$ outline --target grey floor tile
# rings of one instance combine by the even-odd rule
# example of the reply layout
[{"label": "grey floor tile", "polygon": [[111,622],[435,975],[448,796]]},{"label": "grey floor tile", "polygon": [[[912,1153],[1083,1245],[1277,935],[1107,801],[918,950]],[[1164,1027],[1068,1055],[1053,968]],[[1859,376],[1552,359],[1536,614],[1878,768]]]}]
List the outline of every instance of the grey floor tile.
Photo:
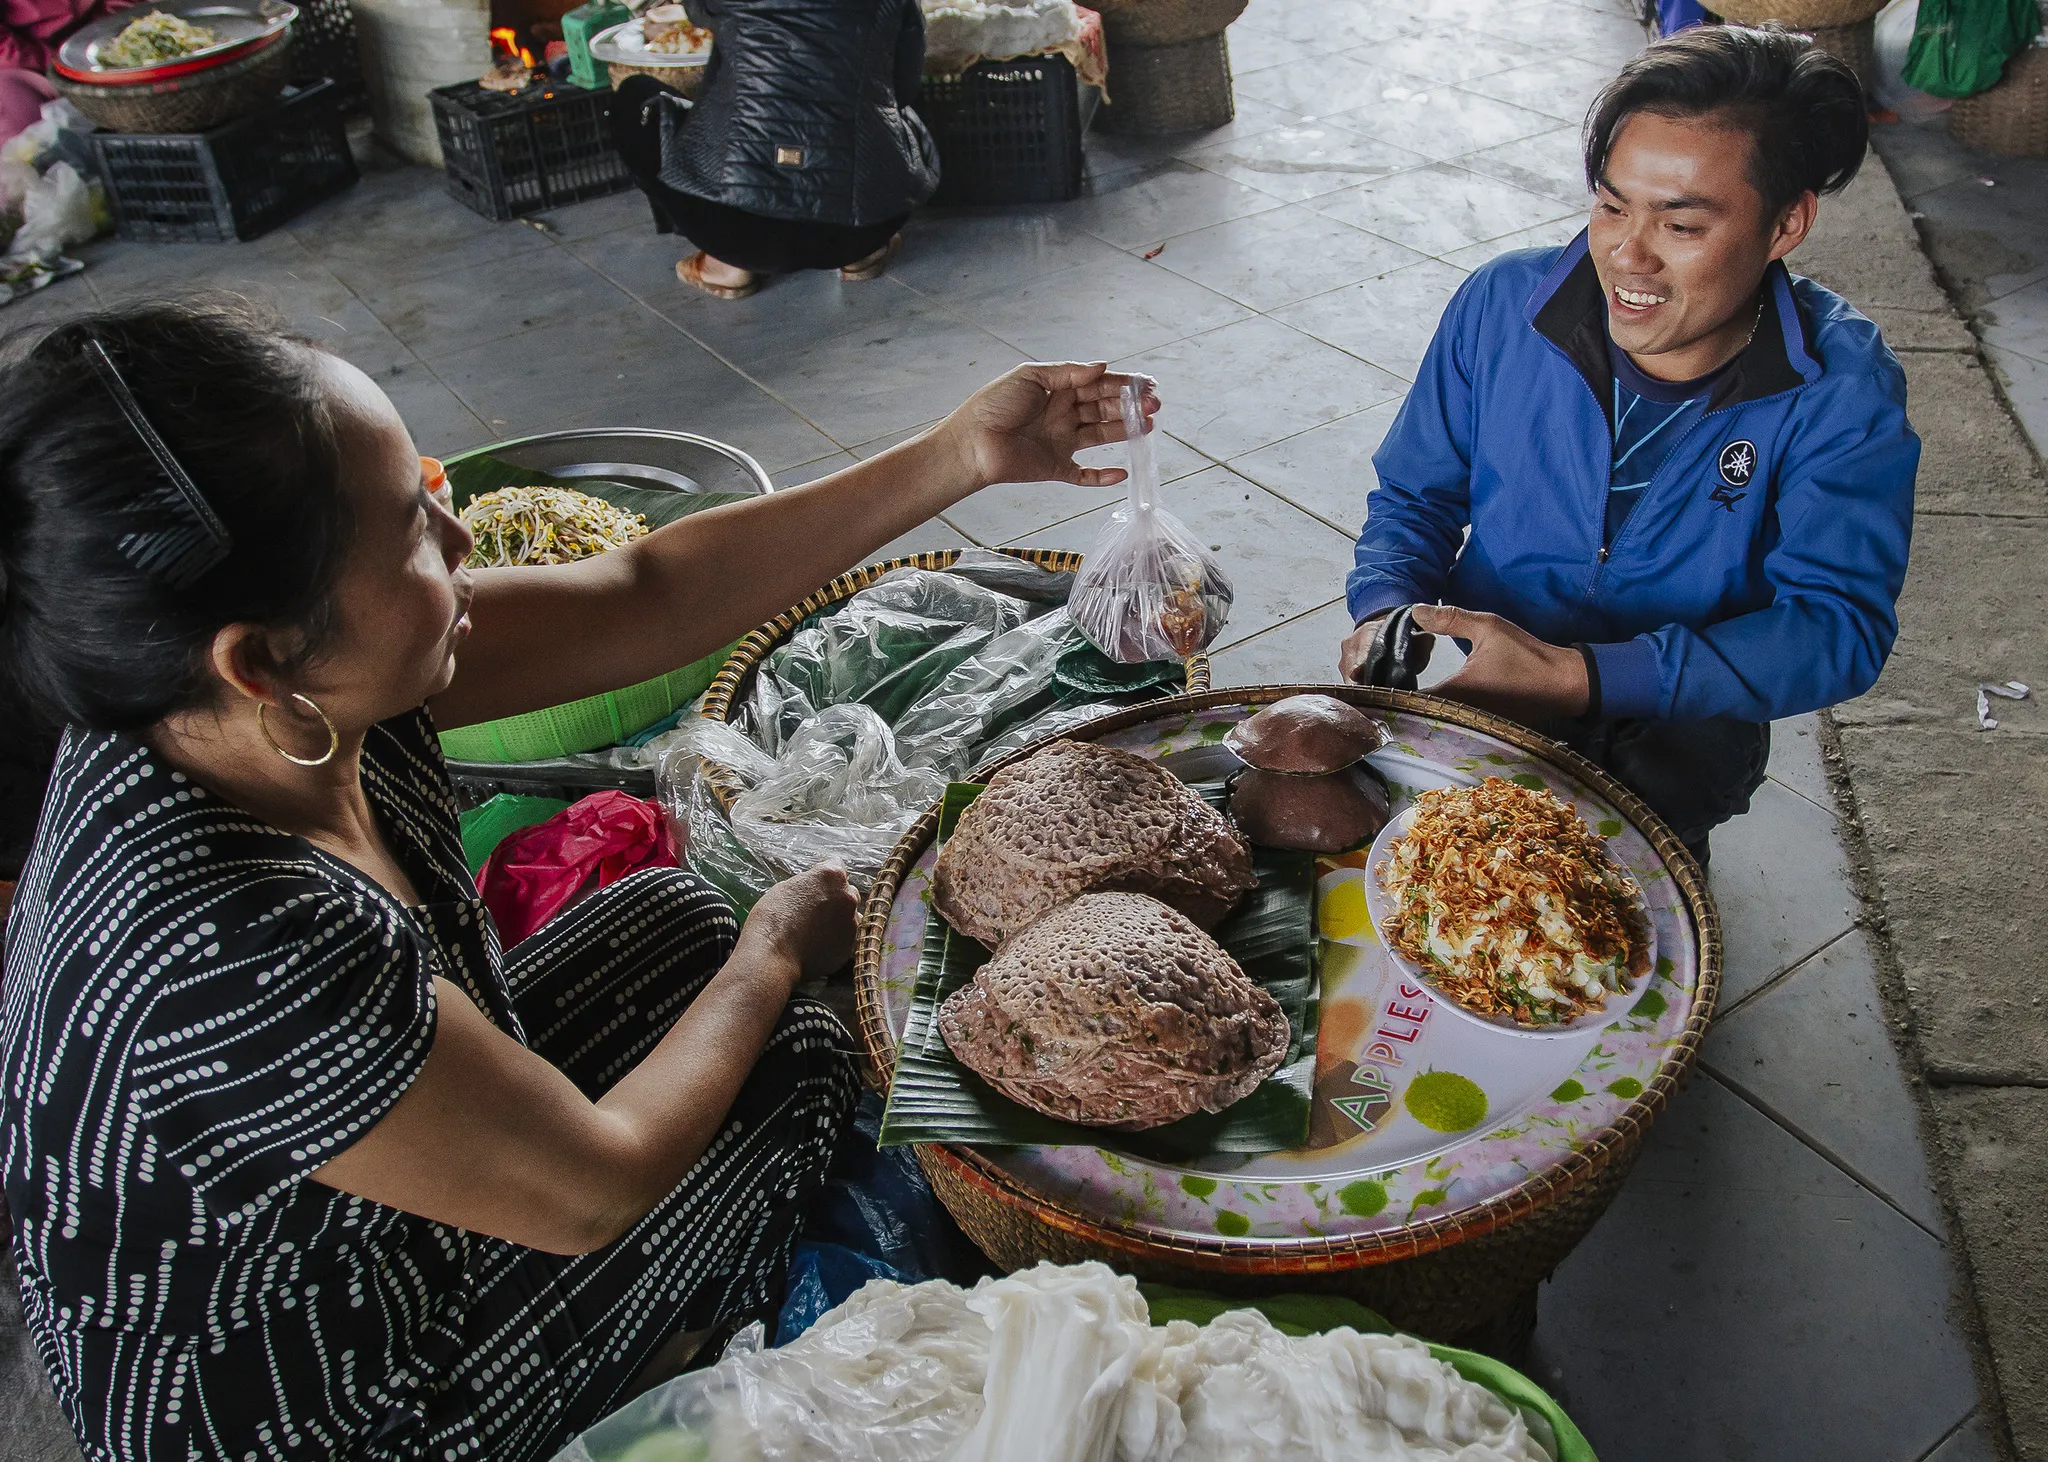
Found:
[{"label": "grey floor tile", "polygon": [[368,170],[355,188],[302,214],[288,225],[288,232],[348,284],[384,282],[461,270],[470,272],[482,293],[490,293],[489,265],[525,253],[552,249],[548,236],[519,222],[495,223],[477,215],[447,195],[440,170],[407,166]]},{"label": "grey floor tile", "polygon": [[1216,460],[1223,461],[1401,395],[1405,389],[1400,379],[1269,318],[1255,317],[1121,362],[1118,367],[1153,375],[1160,383],[1164,403],[1158,419],[1162,427]]},{"label": "grey floor tile", "polygon": [[2048,160],[1983,159],[1978,163],[1997,185],[1986,188],[1974,174],[1916,196],[1911,206],[1928,217],[1924,234],[1935,263],[1958,287],[1966,313],[2048,276]]},{"label": "grey floor tile", "polygon": [[1778,983],[1715,1022],[1701,1055],[1715,1073],[1773,1118],[1834,1159],[1860,1181],[1938,1237],[1942,1231],[1940,1213],[1919,1138],[1918,1113],[1890,1039],[1877,984],[1873,953],[1865,934],[1857,929],[1834,943]]},{"label": "grey floor tile", "polygon": [[1270,311],[1292,302],[1424,260],[1426,256],[1337,220],[1291,205],[1198,230],[1169,240],[1153,262],[1259,311]]},{"label": "grey floor tile", "polygon": [[[1250,637],[1240,637],[1212,653],[1212,683],[1218,687],[1281,684],[1336,684],[1339,643],[1352,627],[1341,598]],[[1226,637],[1236,627],[1226,627]]]},{"label": "grey floor tile", "polygon": [[1560,201],[1443,163],[1402,173],[1310,201],[1309,207],[1417,250],[1439,256],[1578,212]]},{"label": "grey floor tile", "polygon": [[1416,153],[1319,121],[1261,131],[1250,137],[1209,144],[1180,155],[1186,160],[1287,201],[1300,201],[1423,164],[1428,160]]},{"label": "grey floor tile", "polygon": [[627,301],[623,308],[592,320],[538,329],[521,338],[517,351],[492,342],[433,362],[436,374],[496,433],[507,436],[575,427],[643,425],[701,432],[748,450],[771,472],[829,454],[836,444],[781,403],[736,374],[659,317]]},{"label": "grey floor tile", "polygon": [[804,463],[772,473],[771,478],[776,488],[781,489],[795,487],[811,482],[859,462],[861,458],[849,451],[839,451],[811,462]]},{"label": "grey floor tile", "polygon": [[1456,250],[1442,256],[1444,262],[1469,272],[1503,253],[1529,248],[1552,249],[1570,243],[1586,226],[1588,216],[1582,206],[1566,216]]},{"label": "grey floor tile", "polygon": [[618,286],[585,266],[577,257],[558,248],[501,260],[490,269],[491,289],[480,292],[477,278],[466,271],[387,280],[363,280],[358,286],[359,296],[394,335],[426,359],[443,356],[540,327],[569,324],[615,308],[622,300]]},{"label": "grey floor tile", "polygon": [[1460,82],[1462,89],[1544,113],[1575,125],[1582,123],[1592,102],[1614,77],[1614,67],[1568,56],[1550,56],[1518,68]]},{"label": "grey floor tile", "polygon": [[1354,537],[1366,518],[1368,496],[1378,482],[1370,460],[1400,410],[1401,402],[1394,399],[1230,460],[1231,468]]},{"label": "grey floor tile", "polygon": [[1407,380],[1414,379],[1443,311],[1466,276],[1464,271],[1434,259],[1429,259],[1275,311],[1273,317]]},{"label": "grey floor tile", "polygon": [[2030,358],[1988,347],[1986,351],[2017,417],[2039,453],[2048,455],[2048,365]]},{"label": "grey floor tile", "polygon": [[[1059,482],[994,484],[951,508],[947,516],[969,535],[986,544],[1011,543],[1104,506],[1122,502],[1126,491],[1122,484],[1106,488],[1094,488]],[[1211,460],[1162,431],[1153,434],[1155,459],[1162,483],[1170,484],[1216,465]],[[1083,466],[1122,467],[1128,460],[1122,444],[1109,444],[1076,454]],[[1084,549],[1086,542],[1062,542],[1058,546]],[[1093,523],[1088,530],[1089,535],[1101,530]]]},{"label": "grey floor tile", "polygon": [[418,357],[383,324],[367,305],[352,297],[330,312],[302,310],[288,312],[294,328],[374,378],[383,379],[401,369],[417,365]]},{"label": "grey floor tile", "polygon": [[1872,128],[1872,145],[1880,155],[1901,196],[1910,201],[1930,190],[1974,175],[1980,171],[1976,155],[1949,136],[1944,115],[1925,123],[1881,124]]},{"label": "grey floor tile", "polygon": [[760,362],[752,372],[769,390],[842,445],[865,442],[945,415],[971,392],[1023,360],[1023,354],[977,328],[923,305],[866,329],[839,334]]},{"label": "grey floor tile", "polygon": [[1357,59],[1369,60],[1431,83],[1457,83],[1525,66],[1532,60],[1531,49],[1526,45],[1495,40],[1476,33],[1461,33],[1454,39],[1435,32],[1416,35],[1405,35],[1373,42],[1361,48]]},{"label": "grey floor tile", "polygon": [[187,294],[216,290],[235,292],[294,318],[311,313],[334,313],[356,297],[315,255],[288,233],[276,231],[250,243],[204,244],[152,244],[111,239],[88,245],[80,253],[94,293],[110,304],[158,299],[169,293]]},{"label": "grey floor tile", "polygon": [[1258,99],[1233,88],[1233,118],[1214,128],[1161,135],[1127,134],[1092,130],[1084,137],[1084,168],[1090,180],[1099,181],[1115,174],[1156,168],[1196,149],[1218,143],[1244,139],[1279,126],[1298,125],[1303,119],[1293,112]]},{"label": "grey floor tile", "polygon": [[514,434],[504,429],[493,430],[471,410],[425,365],[412,365],[384,375],[378,382],[404,420],[420,453],[440,458]]},{"label": "grey floor tile", "polygon": [[1244,94],[1306,118],[1320,119],[1377,104],[1390,92],[1404,96],[1430,85],[1427,81],[1354,53],[1324,55],[1283,67],[1272,68],[1237,79],[1234,87]]},{"label": "grey floor tile", "polygon": [[1710,884],[1721,917],[1726,948],[1721,1002],[1730,1006],[1849,930],[1855,921],[1857,904],[1832,815],[1791,790],[1767,779],[1752,799],[1750,811],[1713,832]]},{"label": "grey floor tile", "polygon": [[1502,9],[1472,28],[1503,39],[1513,40],[1604,65],[1611,74],[1648,43],[1648,35],[1634,18],[1559,1],[1555,3],[1523,5]]},{"label": "grey floor tile", "polygon": [[[1428,19],[1412,5],[1377,3],[1331,3],[1327,0],[1284,0],[1284,4],[1261,0],[1247,11],[1246,18],[1262,30],[1324,50],[1350,47],[1425,28]],[[1464,4],[1469,0],[1438,0],[1445,4]]]},{"label": "grey floor tile", "polygon": [[2003,351],[2026,356],[2038,362],[2048,362],[2048,277],[1999,297],[1979,312],[1980,332],[1985,342]]},{"label": "grey floor tile", "polygon": [[940,211],[915,216],[904,232],[904,246],[889,276],[919,292],[942,301],[981,292],[997,277],[1017,285],[1078,265],[1103,263],[1121,257],[1123,253],[1066,220],[1036,210]]},{"label": "grey floor tile", "polygon": [[[924,300],[890,275],[873,281],[844,282],[832,271],[808,271],[770,279],[759,293],[741,301],[721,300],[680,284],[671,275],[665,288],[639,297],[700,342],[745,371],[803,354],[818,341],[890,328],[893,323],[929,306]],[[589,247],[599,249],[605,241],[597,240]]]},{"label": "grey floor tile", "polygon": [[652,233],[655,227],[646,195],[635,187],[620,192],[558,208],[536,216],[558,239],[569,240],[601,236],[625,228],[640,229]]},{"label": "grey floor tile", "polygon": [[1296,40],[1253,23],[1249,10],[1246,19],[1232,26],[1227,33],[1228,56],[1234,78],[1242,78],[1269,67],[1297,62],[1346,47],[1350,38],[1325,36],[1318,39]]},{"label": "grey floor tile", "polygon": [[976,544],[942,516],[937,516],[916,527],[875,551],[869,561],[880,562],[927,552],[974,548]]},{"label": "grey floor tile", "polygon": [[[1169,486],[1161,494],[1161,505],[1178,517],[1217,553],[1232,581],[1235,596],[1223,637],[1225,643],[1254,634],[1300,614],[1339,595],[1350,560],[1350,540],[1226,468],[1215,467]],[[1100,532],[1112,509],[1107,506],[1021,539],[1025,545],[1083,548]]]},{"label": "grey floor tile", "polygon": [[1057,216],[1065,223],[1081,228],[1122,249],[1141,250],[1176,235],[1281,206],[1282,200],[1201,168],[1176,160],[1123,182],[1113,190],[1065,204]]},{"label": "grey floor tile", "polygon": [[1459,166],[1559,200],[1576,208],[1585,208],[1588,198],[1579,130],[1567,126],[1459,157]]},{"label": "grey floor tile", "polygon": [[1556,129],[1557,118],[1445,85],[1419,85],[1412,89],[1388,88],[1376,103],[1338,114],[1335,120],[1342,125],[1441,161]]},{"label": "grey floor tile", "polygon": [[1086,263],[1029,281],[991,280],[983,292],[950,301],[953,312],[1035,359],[1113,360],[1251,316],[1243,305],[1153,263],[1122,254],[1114,259]]},{"label": "grey floor tile", "polygon": [[12,302],[0,316],[0,335],[23,329],[55,324],[101,307],[101,302],[83,273],[47,285],[36,293]]},{"label": "grey floor tile", "polygon": [[1823,809],[1832,810],[1835,804],[1828,782],[1819,736],[1819,718],[1817,712],[1772,722],[1768,774],[1774,780],[1807,798]]},{"label": "grey floor tile", "polygon": [[1927,1457],[1924,1462],[1997,1462],[1998,1452],[1992,1440],[1989,1426],[1981,1412],[1974,1414]]},{"label": "grey floor tile", "polygon": [[1939,1243],[1710,1078],[1696,1075],[1650,1132],[1644,1153],[1612,1209],[1541,1291],[1537,1372],[1561,1375],[1571,1413],[1602,1457],[1663,1462],[1807,1462],[1917,1462],[1977,1404],[1968,1352],[1947,1315],[1950,1273]]}]

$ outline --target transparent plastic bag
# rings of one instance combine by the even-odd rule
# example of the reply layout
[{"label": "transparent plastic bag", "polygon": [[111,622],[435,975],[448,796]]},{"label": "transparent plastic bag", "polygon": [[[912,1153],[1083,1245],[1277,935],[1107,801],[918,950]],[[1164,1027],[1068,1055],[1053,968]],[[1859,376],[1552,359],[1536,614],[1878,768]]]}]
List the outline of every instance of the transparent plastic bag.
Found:
[{"label": "transparent plastic bag", "polygon": [[1128,500],[1084,558],[1068,605],[1076,626],[1110,659],[1124,663],[1192,657],[1212,643],[1224,626],[1234,593],[1221,566],[1180,519],[1158,506],[1159,485],[1153,447],[1140,403],[1150,380],[1134,375],[1120,398],[1129,454]]}]

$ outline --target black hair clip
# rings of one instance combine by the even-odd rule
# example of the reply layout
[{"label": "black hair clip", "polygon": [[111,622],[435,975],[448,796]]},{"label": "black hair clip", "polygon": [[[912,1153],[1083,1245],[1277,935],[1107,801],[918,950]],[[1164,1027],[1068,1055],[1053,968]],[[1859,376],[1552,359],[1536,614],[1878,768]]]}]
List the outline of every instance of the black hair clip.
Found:
[{"label": "black hair clip", "polygon": [[99,340],[89,340],[85,357],[158,465],[169,487],[151,487],[138,498],[135,508],[151,514],[160,513],[175,520],[170,526],[122,535],[119,546],[123,554],[141,571],[177,589],[187,588],[227,558],[233,543],[227,529],[145,414]]}]

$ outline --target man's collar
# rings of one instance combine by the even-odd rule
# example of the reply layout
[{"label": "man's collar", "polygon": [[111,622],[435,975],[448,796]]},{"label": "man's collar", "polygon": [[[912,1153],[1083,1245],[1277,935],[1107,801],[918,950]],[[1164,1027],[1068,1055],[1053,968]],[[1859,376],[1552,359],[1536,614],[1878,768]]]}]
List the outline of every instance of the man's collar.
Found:
[{"label": "man's collar", "polygon": [[[1564,251],[1529,299],[1525,312],[1530,325],[1569,358],[1605,407],[1613,375],[1606,323],[1607,301],[1590,256],[1584,230]],[[1761,314],[1753,337],[1718,384],[1707,409],[1716,410],[1784,392],[1818,379],[1823,371],[1812,347],[1807,322],[1793,295],[1790,276],[1782,261],[1773,261],[1766,270]]]}]

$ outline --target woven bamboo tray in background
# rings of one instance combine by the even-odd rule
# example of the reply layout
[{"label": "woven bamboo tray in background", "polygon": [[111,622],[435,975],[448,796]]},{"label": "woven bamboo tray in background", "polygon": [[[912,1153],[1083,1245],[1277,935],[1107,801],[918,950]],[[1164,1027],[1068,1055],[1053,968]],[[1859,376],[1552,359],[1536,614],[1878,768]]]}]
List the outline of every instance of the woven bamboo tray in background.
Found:
[{"label": "woven bamboo tray in background", "polygon": [[[750,685],[752,675],[771,652],[787,641],[810,616],[840,603],[894,571],[905,568],[945,570],[958,560],[962,549],[927,552],[868,565],[839,576],[740,641],[704,694],[700,715],[705,718],[729,723]],[[1082,563],[1081,554],[1064,550],[1000,548],[994,551],[1056,573],[1077,571]],[[706,760],[702,769],[707,782],[728,812],[745,786],[729,768]],[[1207,691],[1211,682],[1208,656],[1198,655],[1186,661],[1186,689],[1189,693]]]},{"label": "woven bamboo tray in background", "polygon": [[[1695,1061],[1717,1000],[1722,958],[1722,933],[1702,869],[1668,828],[1635,796],[1591,763],[1522,726],[1431,696],[1343,685],[1248,687],[1199,693],[1120,710],[1065,734],[1083,739],[1164,717],[1312,692],[1338,696],[1368,710],[1399,710],[1469,727],[1545,758],[1602,796],[1642,831],[1664,861],[1686,901],[1699,938],[1699,976],[1687,1024],[1653,1079],[1615,1122],[1562,1162],[1492,1200],[1382,1233],[1315,1240],[1264,1240],[1153,1233],[1072,1208],[1032,1191],[975,1148],[922,1145],[915,1152],[935,1191],[965,1232],[996,1264],[1013,1271],[1046,1258],[1063,1264],[1094,1258],[1146,1279],[1236,1294],[1300,1290],[1345,1294],[1384,1314],[1400,1327],[1443,1342],[1495,1347],[1531,1321],[1534,1288],[1576,1246],[1618,1192],[1648,1129]],[[856,993],[868,1083],[885,1090],[896,1047],[881,1001],[878,978],[887,921],[898,888],[936,833],[936,809],[911,828],[886,862],[862,911],[856,954]],[[1026,747],[997,765],[1013,764],[1036,748]]]},{"label": "woven bamboo tray in background", "polygon": [[1721,0],[1710,7],[1725,20],[1746,25],[1759,25],[1775,20],[1791,30],[1810,32],[1817,29],[1844,27],[1872,19],[1883,8],[1884,0]]},{"label": "woven bamboo tray in background", "polygon": [[1951,136],[1966,147],[2000,156],[2048,157],[2048,47],[2037,43],[2024,48],[2007,63],[2001,81],[1981,93],[1956,101],[1947,113],[1947,126]]}]

